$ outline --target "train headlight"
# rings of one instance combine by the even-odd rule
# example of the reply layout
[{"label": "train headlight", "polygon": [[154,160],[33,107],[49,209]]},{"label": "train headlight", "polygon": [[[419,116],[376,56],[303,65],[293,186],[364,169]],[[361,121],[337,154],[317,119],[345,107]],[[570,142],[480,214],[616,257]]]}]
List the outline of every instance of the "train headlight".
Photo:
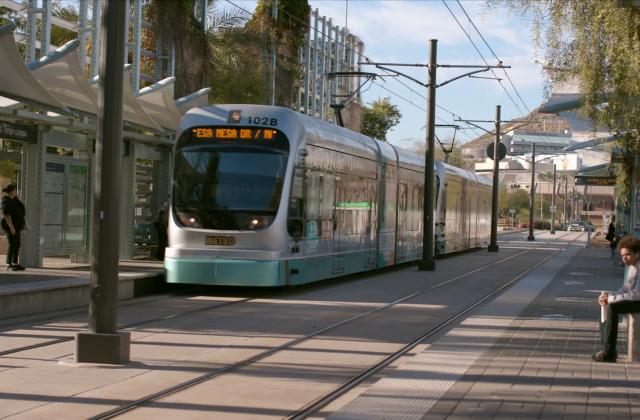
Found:
[{"label": "train headlight", "polygon": [[178,212],[177,215],[179,220],[182,225],[186,227],[197,228],[202,228],[202,224],[198,216],[190,213]]},{"label": "train headlight", "polygon": [[265,228],[269,226],[273,220],[273,216],[250,216],[245,219],[245,228],[249,230],[256,230]]}]

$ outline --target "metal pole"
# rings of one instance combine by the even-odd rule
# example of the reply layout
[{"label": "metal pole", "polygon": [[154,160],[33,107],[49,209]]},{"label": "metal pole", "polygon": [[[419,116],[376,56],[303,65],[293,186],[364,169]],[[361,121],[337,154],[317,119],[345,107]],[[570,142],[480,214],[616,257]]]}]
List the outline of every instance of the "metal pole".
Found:
[{"label": "metal pole", "polygon": [[491,231],[490,243],[488,247],[488,252],[498,252],[499,250],[497,243],[498,205],[499,193],[498,195],[499,187],[499,161],[500,159],[498,146],[500,141],[500,135],[501,105],[496,105],[496,119],[495,124],[496,128],[496,132],[494,140],[493,155],[493,177],[492,200]]},{"label": "metal pole", "polygon": [[556,183],[556,166],[554,163],[553,170],[553,188],[551,202],[551,213],[550,234],[555,234],[555,228],[554,224],[555,214],[555,205]]},{"label": "metal pole", "polygon": [[434,250],[434,228],[433,224],[434,206],[434,159],[435,125],[436,85],[437,45],[437,40],[433,38],[430,42],[430,55],[428,71],[429,79],[427,103],[428,107],[427,120],[427,146],[425,154],[425,165],[423,217],[423,255],[421,260],[418,265],[419,271],[431,271],[435,270]]},{"label": "metal pole", "polygon": [[96,134],[93,212],[94,210],[91,255],[92,270],[89,309],[89,333],[78,333],[76,343],[76,361],[81,362],[108,363],[124,363],[129,361],[129,333],[117,334],[118,258],[119,246],[119,214],[120,170],[122,139],[123,68],[126,37],[122,28],[124,27],[127,2],[116,0],[107,0],[104,5],[103,38],[100,67],[98,127]]},{"label": "metal pole", "polygon": [[532,146],[531,172],[531,178],[530,199],[530,203],[529,230],[529,234],[527,240],[530,241],[534,241],[535,239],[533,226],[534,222],[534,215],[535,193],[535,143],[533,143]]},{"label": "metal pole", "polygon": [[567,208],[568,188],[568,177],[565,173],[565,189],[563,203],[563,219],[564,217],[563,224],[564,230],[567,230]]},{"label": "metal pole", "polygon": [[[274,33],[272,43],[272,69],[271,92],[271,97],[270,103],[273,107],[276,102],[276,83],[277,61],[277,38]],[[274,25],[277,25],[278,13],[278,0],[274,0],[273,3],[272,13],[274,21]],[[206,4],[206,0],[204,3]]]}]

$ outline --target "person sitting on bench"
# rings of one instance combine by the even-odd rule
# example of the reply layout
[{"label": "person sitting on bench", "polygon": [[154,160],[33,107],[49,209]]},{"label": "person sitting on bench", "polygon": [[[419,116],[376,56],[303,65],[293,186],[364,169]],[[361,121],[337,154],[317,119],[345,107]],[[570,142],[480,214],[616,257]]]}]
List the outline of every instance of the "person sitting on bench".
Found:
[{"label": "person sitting on bench", "polygon": [[615,292],[610,293],[602,291],[598,299],[599,304],[603,307],[600,326],[601,330],[602,350],[593,355],[593,360],[599,362],[606,362],[615,363],[617,356],[617,343],[618,319],[620,314],[640,312],[640,281],[638,281],[640,270],[640,240],[636,238],[627,236],[619,240],[618,247],[622,261],[627,267],[627,273],[623,287]]}]

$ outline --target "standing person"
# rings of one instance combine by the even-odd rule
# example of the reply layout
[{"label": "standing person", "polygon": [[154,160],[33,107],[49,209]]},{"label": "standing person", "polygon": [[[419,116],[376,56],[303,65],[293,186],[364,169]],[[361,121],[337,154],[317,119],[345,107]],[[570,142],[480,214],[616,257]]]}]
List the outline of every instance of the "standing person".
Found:
[{"label": "standing person", "polygon": [[617,243],[616,231],[615,226],[615,216],[613,216],[611,221],[608,227],[608,230],[605,239],[610,242],[611,256],[611,258],[614,258],[615,254],[615,250]]},{"label": "standing person", "polygon": [[157,215],[156,220],[154,224],[156,228],[158,236],[158,243],[156,253],[155,255],[158,260],[164,260],[165,249],[168,245],[168,231],[169,203],[169,199],[168,197],[163,203]]},{"label": "standing person", "polygon": [[6,258],[7,270],[18,271],[26,270],[23,266],[18,263],[19,253],[21,242],[21,232],[25,226],[25,207],[18,197],[16,186],[13,184],[9,184],[1,191],[5,194],[2,200],[2,209],[3,217],[1,223],[2,228],[6,232],[9,246]]},{"label": "standing person", "polygon": [[608,362],[615,363],[617,356],[617,344],[618,318],[620,314],[640,312],[640,281],[637,280],[640,275],[640,240],[636,238],[627,236],[620,239],[618,246],[622,261],[627,267],[627,273],[623,287],[614,293],[602,292],[599,297],[598,301],[602,308],[601,310],[605,317],[600,322],[602,341],[602,350],[593,355],[593,360],[599,362]]}]

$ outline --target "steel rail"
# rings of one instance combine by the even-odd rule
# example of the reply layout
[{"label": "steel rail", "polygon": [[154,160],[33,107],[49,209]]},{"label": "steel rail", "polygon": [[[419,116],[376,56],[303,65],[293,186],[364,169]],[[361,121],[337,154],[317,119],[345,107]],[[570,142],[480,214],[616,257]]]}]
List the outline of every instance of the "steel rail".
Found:
[{"label": "steel rail", "polygon": [[[165,321],[217,308],[224,307],[240,303],[244,303],[259,298],[245,298],[235,301],[218,303],[180,313],[176,313],[155,318],[126,324],[119,326],[119,329],[128,329],[142,325]],[[75,336],[63,337],[42,342],[15,348],[2,351],[0,351],[0,357],[38,348],[41,348],[74,340]],[[158,299],[159,301],[168,298]],[[82,331],[82,329],[78,329],[78,331]]]},{"label": "steel rail", "polygon": [[493,290],[492,291],[437,325],[421,333],[399,349],[345,382],[332,391],[322,396],[286,417],[287,419],[298,420],[306,418],[310,415],[316,413],[327,405],[354,388],[362,382],[390,364],[410,351],[427,338],[437,333],[464,315],[476,308],[484,302],[500,293],[507,288],[556,255],[562,250],[558,250],[517,276]]},{"label": "steel rail", "polygon": [[332,330],[395,306],[408,300],[444,286],[478,272],[515,258],[531,251],[533,249],[528,249],[454,277],[425,289],[415,292],[394,301],[338,322],[287,342],[248,358],[221,368],[203,374],[194,378],[164,389],[126,404],[104,412],[89,418],[93,420],[111,419],[136,409],[144,405],[185,390],[209,380],[254,363],[272,355]]}]

